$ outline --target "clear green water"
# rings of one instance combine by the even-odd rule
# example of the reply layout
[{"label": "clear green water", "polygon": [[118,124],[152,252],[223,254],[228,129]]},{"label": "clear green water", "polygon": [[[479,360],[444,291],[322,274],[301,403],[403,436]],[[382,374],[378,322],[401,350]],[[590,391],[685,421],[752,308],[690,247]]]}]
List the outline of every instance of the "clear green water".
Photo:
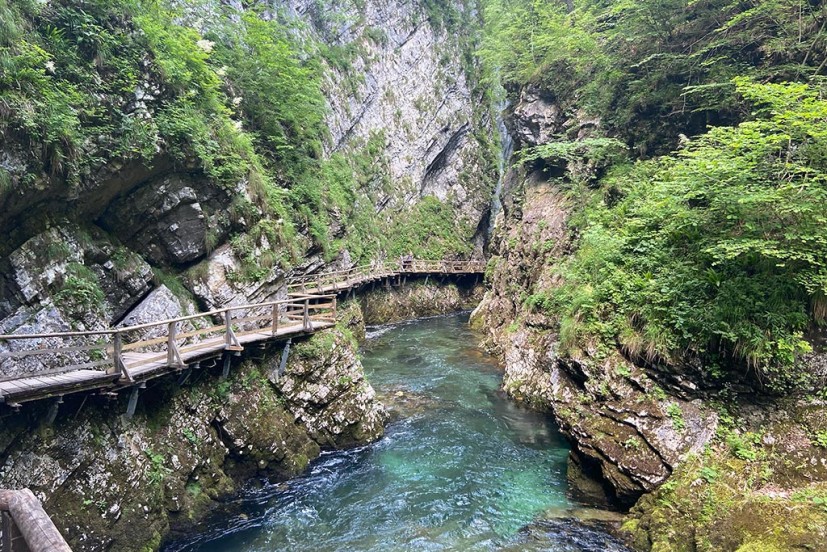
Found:
[{"label": "clear green water", "polygon": [[572,506],[566,498],[566,445],[547,416],[521,408],[499,392],[501,374],[494,360],[476,347],[479,337],[466,327],[467,314],[421,320],[374,331],[362,358],[370,381],[395,414],[382,441],[354,450],[325,453],[302,478],[248,493],[237,505],[243,512],[190,542],[172,546],[169,550],[232,551],[259,551],[518,550],[618,550],[608,537],[565,520],[520,531],[546,512],[564,510]]}]

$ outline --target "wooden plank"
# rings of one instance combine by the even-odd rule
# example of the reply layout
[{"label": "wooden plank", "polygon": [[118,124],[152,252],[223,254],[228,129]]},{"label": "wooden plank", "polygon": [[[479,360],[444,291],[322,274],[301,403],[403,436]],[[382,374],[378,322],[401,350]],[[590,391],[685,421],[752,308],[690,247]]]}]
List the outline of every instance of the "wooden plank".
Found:
[{"label": "wooden plank", "polygon": [[[103,372],[90,370],[84,370],[73,373],[73,381],[65,381],[65,375],[44,378],[39,382],[30,381],[28,386],[19,386],[13,389],[2,389],[6,402],[10,399],[16,402],[30,401],[65,393],[102,387],[113,383],[118,376],[114,374],[107,374]],[[57,380],[52,378],[62,378]]]},{"label": "wooden plank", "polygon": [[18,378],[17,380],[11,380],[0,382],[0,389],[6,390],[8,391],[12,391],[20,389],[24,389],[27,387],[19,383],[22,378]]}]

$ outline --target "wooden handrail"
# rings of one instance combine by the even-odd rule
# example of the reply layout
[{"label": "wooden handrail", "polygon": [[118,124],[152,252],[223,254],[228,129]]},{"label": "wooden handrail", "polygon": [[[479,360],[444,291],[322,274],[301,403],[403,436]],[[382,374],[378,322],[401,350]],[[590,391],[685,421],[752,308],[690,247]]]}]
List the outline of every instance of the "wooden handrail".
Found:
[{"label": "wooden handrail", "polygon": [[[43,508],[41,503],[29,489],[21,490],[0,490],[0,511],[4,512],[3,519],[3,552],[7,552],[6,547],[8,543],[8,552],[24,549],[15,547],[10,538],[13,529],[17,529],[22,536],[27,548],[32,552],[72,552],[67,543]],[[6,515],[10,517],[11,523],[7,522]]]},{"label": "wooden handrail", "polygon": [[[163,347],[164,351],[150,357],[154,362],[163,358],[167,368],[180,369],[186,366],[182,354],[194,348],[185,341],[198,335],[223,333],[223,350],[238,351],[243,349],[237,336],[261,333],[274,337],[281,335],[279,319],[283,316],[293,322],[294,331],[314,331],[313,321],[336,321],[336,294],[369,281],[408,274],[425,273],[478,273],[485,269],[485,263],[480,261],[413,260],[381,262],[344,269],[304,275],[293,278],[287,284],[288,295],[286,299],[239,305],[232,305],[180,317],[123,327],[98,330],[0,335],[0,341],[18,341],[42,339],[107,338],[96,344],[70,343],[65,347],[42,347],[28,351],[23,350],[0,353],[0,360],[50,354],[62,355],[85,350],[100,350],[106,360],[69,365],[59,362],[49,369],[4,378],[0,377],[0,382],[44,375],[58,370],[62,373],[86,368],[103,369],[121,382],[129,383],[134,382],[123,356],[137,350],[155,346]],[[160,327],[165,329],[159,335],[127,342],[131,333]],[[204,318],[211,319],[207,327],[196,326],[193,331],[181,326],[185,323]],[[242,313],[234,319],[233,313]],[[145,355],[141,363],[150,358]],[[67,357],[73,363],[78,360]],[[259,315],[248,312],[259,311]]]},{"label": "wooden handrail", "polygon": [[[0,340],[40,339],[57,338],[103,336],[132,332],[167,325],[173,322],[179,323],[205,317],[223,315],[226,311],[239,310],[245,310],[290,304],[294,299],[285,299],[277,301],[271,301],[259,303],[229,306],[176,318],[130,326],[102,330],[75,332],[65,332],[34,334],[6,334],[0,335]],[[310,294],[303,294],[301,298],[319,299],[330,298],[330,295]]]}]

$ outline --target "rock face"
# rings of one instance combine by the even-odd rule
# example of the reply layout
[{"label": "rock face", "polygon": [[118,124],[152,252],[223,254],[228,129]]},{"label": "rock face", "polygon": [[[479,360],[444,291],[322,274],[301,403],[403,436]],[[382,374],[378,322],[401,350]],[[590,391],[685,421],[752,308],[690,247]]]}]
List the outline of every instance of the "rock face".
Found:
[{"label": "rock face", "polygon": [[43,410],[27,410],[28,415],[12,418],[0,428],[0,479],[5,487],[29,487],[37,494],[75,550],[155,550],[170,529],[184,529],[206,513],[212,502],[236,490],[243,477],[255,474],[278,479],[301,473],[322,448],[337,448],[373,440],[382,435],[385,412],[365,378],[351,341],[338,331],[328,331],[292,348],[284,375],[277,379],[281,349],[266,350],[262,362],[245,361],[232,368],[228,381],[218,383],[215,371],[205,367],[182,388],[165,381],[144,393],[135,419],[124,419],[125,397],[109,402],[102,398],[67,399],[52,426],[45,423]]},{"label": "rock face", "polygon": [[[7,299],[0,307],[0,334],[30,334],[104,329],[117,322],[146,296],[155,284],[152,269],[140,256],[118,245],[96,227],[68,224],[43,232],[28,240],[8,258],[9,270],[6,274]],[[21,359],[0,359],[0,375],[13,376],[90,362],[90,354],[101,356],[103,350],[88,352],[74,352],[67,355],[43,355]],[[0,351],[7,352],[55,347],[61,344],[58,340],[38,339],[0,343]],[[62,341],[63,346],[92,345],[91,337]]]},{"label": "rock face", "polygon": [[521,190],[506,201],[507,218],[498,238],[499,246],[492,261],[491,288],[472,317],[473,323],[488,329],[490,338],[486,344],[505,359],[504,389],[515,398],[553,412],[562,430],[573,442],[574,462],[609,485],[611,499],[629,507],[644,493],[653,490],[666,481],[674,469],[687,454],[699,452],[715,433],[717,415],[701,404],[684,398],[670,397],[650,375],[617,354],[602,360],[586,351],[579,357],[558,354],[559,337],[555,320],[526,306],[521,299],[540,289],[548,289],[559,283],[550,261],[564,256],[569,246],[567,224],[570,207],[563,193],[536,173],[529,176]]},{"label": "rock face", "polygon": [[[474,86],[458,34],[462,34],[433,19],[422,3],[395,1],[386,2],[344,3],[333,8],[334,14],[321,12],[329,9],[312,0],[285,0],[287,8],[299,18],[313,20],[315,32],[326,42],[341,46],[356,46],[361,51],[346,70],[331,67],[326,92],[331,108],[328,117],[332,151],[344,151],[356,144],[365,142],[373,133],[382,132],[390,178],[397,190],[384,192],[377,204],[383,209],[415,201],[421,196],[432,195],[457,207],[457,211],[477,223],[486,211],[493,183],[485,165],[486,151],[474,134],[491,125],[487,112],[479,108],[480,100]],[[476,16],[472,2],[445,2],[456,8],[463,21],[472,21]]]},{"label": "rock face", "polygon": [[383,408],[376,404],[374,390],[364,378],[364,372],[353,348],[340,334],[327,333],[318,335],[296,347],[291,353],[290,361],[283,376],[271,371],[269,378],[286,399],[288,410],[295,415],[295,421],[302,424],[311,438],[322,446],[333,448],[340,448],[370,441],[381,435],[386,414]]},{"label": "rock face", "polygon": [[435,280],[417,279],[408,282],[399,287],[381,288],[370,290],[364,290],[357,296],[366,324],[383,324],[427,316],[431,316],[475,308],[483,297],[484,287],[472,277],[456,283],[439,283]]},{"label": "rock face", "polygon": [[538,86],[529,85],[522,89],[509,119],[515,141],[520,148],[529,148],[561,139],[572,140],[583,138],[601,125],[599,119],[586,116],[584,111],[575,109],[570,102],[556,98]]},{"label": "rock face", "polygon": [[[146,183],[131,193],[118,198],[110,205],[99,221],[102,227],[156,265],[183,265],[194,261],[206,255],[208,241],[216,242],[227,234],[228,226],[227,218],[218,216],[210,218],[204,209],[207,205],[214,213],[229,202],[225,194],[187,175],[173,174]],[[212,237],[206,236],[209,228]]]},{"label": "rock face", "polygon": [[566,118],[560,106],[555,103],[553,98],[549,97],[536,87],[528,87],[521,92],[520,100],[515,107],[512,118],[514,129],[514,134],[519,144],[523,147],[530,147],[550,142],[563,131]]},{"label": "rock face", "polygon": [[824,401],[793,399],[758,406],[746,403],[735,409],[737,423],[728,422],[719,432],[722,439],[681,465],[674,473],[670,482],[640,500],[631,511],[623,528],[631,537],[636,549],[647,551],[706,552],[729,550],[819,550],[827,540],[827,511],[823,506],[827,485],[827,449],[812,436],[827,435],[827,418]]}]

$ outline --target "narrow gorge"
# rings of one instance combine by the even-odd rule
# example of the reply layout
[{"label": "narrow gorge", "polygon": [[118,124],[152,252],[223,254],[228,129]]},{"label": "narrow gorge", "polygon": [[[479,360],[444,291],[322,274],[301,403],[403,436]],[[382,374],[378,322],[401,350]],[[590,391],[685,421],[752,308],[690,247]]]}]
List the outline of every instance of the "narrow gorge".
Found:
[{"label": "narrow gorge", "polygon": [[[0,489],[30,489],[73,550],[273,549],[762,551],[823,550],[827,544],[827,232],[826,100],[827,9],[818,2],[645,0],[638,2],[495,0],[0,0]],[[250,532],[260,508],[283,509],[290,526],[307,523],[297,505],[323,509],[314,492],[330,469],[344,481],[337,509],[356,508],[358,486],[387,476],[398,496],[416,496],[395,525],[380,510],[394,506],[382,493],[366,498],[371,514],[348,518],[365,533],[328,533],[335,522],[321,515],[300,537],[278,523],[262,535]],[[491,443],[450,437],[462,419],[470,436],[491,431]],[[425,447],[393,450],[408,426]],[[483,472],[478,454],[496,454],[491,447],[509,452]],[[56,391],[25,396],[21,388],[56,381]],[[386,331],[418,356],[376,338]],[[459,312],[467,314],[408,325],[407,321]],[[69,384],[82,373],[105,384]],[[489,429],[475,428],[475,416],[491,420]],[[449,479],[431,461],[453,467]],[[215,528],[222,515],[238,522]],[[382,326],[371,340],[365,327]]]}]

